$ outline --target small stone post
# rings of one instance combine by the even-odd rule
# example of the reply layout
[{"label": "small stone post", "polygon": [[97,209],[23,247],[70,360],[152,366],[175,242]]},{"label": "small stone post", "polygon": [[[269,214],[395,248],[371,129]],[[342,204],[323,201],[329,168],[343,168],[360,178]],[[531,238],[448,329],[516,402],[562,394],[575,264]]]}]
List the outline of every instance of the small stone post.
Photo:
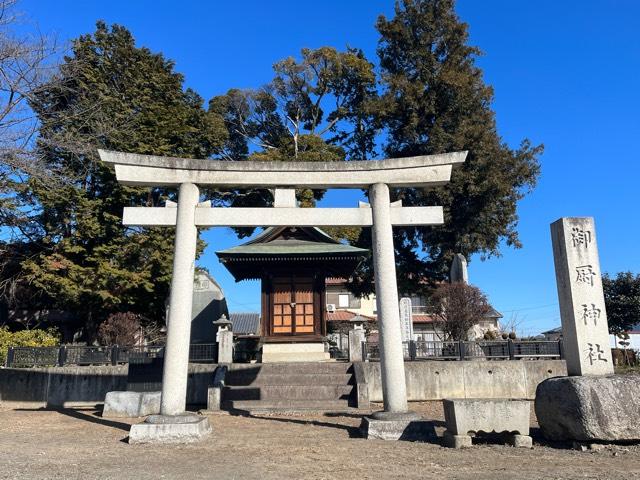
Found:
[{"label": "small stone post", "polygon": [[161,415],[177,415],[185,412],[192,305],[196,247],[197,237],[197,228],[195,224],[195,211],[199,198],[199,191],[197,186],[191,183],[184,183],[180,185],[177,212],[177,218],[170,300],[164,363],[161,402]]},{"label": "small stone post", "polygon": [[609,336],[602,284],[594,221],[592,217],[564,217],[551,224],[551,229],[558,294],[562,324],[564,352],[569,375],[604,375],[613,373],[613,365],[609,343]]},{"label": "small stone post", "polygon": [[372,227],[373,253],[379,333],[380,337],[380,356],[383,398],[385,412],[396,413],[403,413],[408,411],[401,329],[399,314],[395,259],[390,212],[390,198],[388,185],[381,183],[376,183],[369,188],[369,197],[372,209],[373,223]]},{"label": "small stone post", "polygon": [[212,323],[218,327],[218,330],[216,336],[218,347],[218,364],[229,364],[233,362],[233,340],[232,323],[224,314],[216,321]]},{"label": "small stone post", "polygon": [[351,320],[353,327],[348,333],[349,355],[349,362],[359,362],[363,361],[363,343],[365,340],[364,319],[358,315]]}]

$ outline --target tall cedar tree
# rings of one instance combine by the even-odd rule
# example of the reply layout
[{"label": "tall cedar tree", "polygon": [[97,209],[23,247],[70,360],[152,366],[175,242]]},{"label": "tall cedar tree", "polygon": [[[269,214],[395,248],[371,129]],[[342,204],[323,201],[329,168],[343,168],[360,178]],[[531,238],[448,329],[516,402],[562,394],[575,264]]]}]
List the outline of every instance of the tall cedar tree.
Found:
[{"label": "tall cedar tree", "polygon": [[[535,186],[540,168],[537,160],[543,146],[533,146],[525,139],[517,150],[511,149],[498,134],[492,105],[493,89],[483,83],[482,70],[474,63],[480,49],[468,45],[468,28],[455,14],[453,0],[403,0],[396,3],[395,18],[378,17],[377,28],[381,35],[378,51],[383,92],[379,112],[386,134],[385,154],[390,158],[468,150],[469,154],[465,165],[455,170],[449,185],[431,190],[405,189],[393,193],[394,199],[402,199],[405,205],[440,205],[444,206],[445,222],[442,226],[394,229],[400,290],[408,292],[421,288],[424,282],[415,282],[416,278],[444,279],[454,253],[462,253],[469,259],[472,254],[497,255],[502,241],[511,246],[520,247],[517,231],[517,202]],[[370,275],[371,269],[365,266],[365,275],[359,291],[371,289]]]},{"label": "tall cedar tree", "polygon": [[[315,50],[303,49],[299,60],[289,57],[274,64],[274,78],[270,83],[256,90],[231,89],[224,95],[214,97],[210,102],[210,111],[218,113],[224,117],[229,134],[224,151],[225,157],[236,160],[245,159],[264,161],[339,161],[368,158],[375,146],[374,107],[372,100],[376,97],[376,81],[373,65],[365,59],[361,51],[353,49],[342,52],[330,47],[323,47]],[[234,206],[262,206],[272,204],[271,194],[264,190],[231,192],[224,200]],[[297,197],[302,207],[311,207],[323,196],[324,191],[297,190]],[[250,234],[254,229],[236,229],[241,236]],[[339,229],[342,235],[354,234],[353,230]]]},{"label": "tall cedar tree", "polygon": [[206,112],[202,107],[203,100],[193,91],[183,89],[183,76],[175,72],[172,62],[144,48],[137,48],[130,32],[121,26],[108,26],[99,21],[95,33],[74,40],[72,53],[61,65],[58,77],[41,89],[32,105],[41,123],[38,148],[49,166],[65,173],[68,180],[63,187],[52,189],[36,178],[32,178],[22,194],[41,208],[38,216],[40,253],[22,264],[30,282],[47,293],[59,307],[77,314],[94,327],[112,312],[131,312],[159,322],[163,317],[171,273],[173,233],[170,229],[125,228],[120,224],[124,205],[157,205],[163,197],[174,196],[175,192],[126,187],[116,181],[113,170],[99,162],[97,148],[147,154],[205,158],[220,150],[228,135],[221,115]]}]

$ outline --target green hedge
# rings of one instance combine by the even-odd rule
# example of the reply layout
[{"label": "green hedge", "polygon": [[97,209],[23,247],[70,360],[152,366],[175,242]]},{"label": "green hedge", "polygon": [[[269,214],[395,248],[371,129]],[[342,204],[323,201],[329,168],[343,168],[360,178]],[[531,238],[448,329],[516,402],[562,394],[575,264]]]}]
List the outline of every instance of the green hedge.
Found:
[{"label": "green hedge", "polygon": [[55,328],[44,330],[40,329],[26,330],[15,332],[10,332],[7,327],[0,327],[0,365],[5,365],[7,353],[10,346],[21,346],[40,347],[55,346],[60,343],[60,335]]}]

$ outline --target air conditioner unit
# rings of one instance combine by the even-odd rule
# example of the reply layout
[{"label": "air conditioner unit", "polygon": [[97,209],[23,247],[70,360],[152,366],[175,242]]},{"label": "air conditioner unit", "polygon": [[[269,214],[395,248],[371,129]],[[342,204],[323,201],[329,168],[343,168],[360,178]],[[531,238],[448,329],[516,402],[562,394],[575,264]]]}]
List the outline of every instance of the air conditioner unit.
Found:
[{"label": "air conditioner unit", "polygon": [[326,304],[326,308],[327,312],[332,313],[334,313],[336,311],[336,307],[335,304]]}]

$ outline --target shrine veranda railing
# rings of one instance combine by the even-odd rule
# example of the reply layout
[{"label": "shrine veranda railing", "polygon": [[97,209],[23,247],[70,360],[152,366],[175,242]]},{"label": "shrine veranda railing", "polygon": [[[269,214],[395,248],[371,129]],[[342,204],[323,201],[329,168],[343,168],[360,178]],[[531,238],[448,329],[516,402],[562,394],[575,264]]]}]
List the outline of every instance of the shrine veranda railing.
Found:
[{"label": "shrine veranda railing", "polygon": [[[563,359],[562,341],[528,341],[509,340],[505,341],[403,341],[404,361],[437,360],[469,360],[481,358],[495,360],[546,359]],[[379,361],[380,355],[378,342],[363,342],[363,355],[365,361]]]}]

